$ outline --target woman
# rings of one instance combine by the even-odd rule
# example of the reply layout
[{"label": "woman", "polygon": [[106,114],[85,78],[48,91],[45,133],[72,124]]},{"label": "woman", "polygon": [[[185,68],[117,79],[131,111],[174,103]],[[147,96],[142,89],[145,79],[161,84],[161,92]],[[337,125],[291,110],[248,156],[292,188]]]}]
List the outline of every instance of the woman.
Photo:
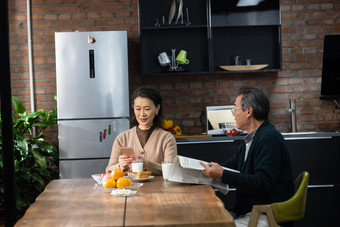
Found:
[{"label": "woman", "polygon": [[106,172],[110,172],[116,168],[120,168],[123,170],[129,170],[131,163],[134,159],[122,154],[120,150],[123,147],[133,147],[136,158],[143,159],[143,168],[152,172],[153,175],[161,175],[162,171],[161,164],[162,161],[168,162],[172,162],[177,154],[177,148],[174,136],[170,133],[160,128],[161,124],[162,110],[162,100],[159,92],[151,88],[141,87],[134,92],[132,99],[134,114],[131,121],[131,129],[121,133],[116,138],[112,148],[112,151],[108,166],[106,168]]}]

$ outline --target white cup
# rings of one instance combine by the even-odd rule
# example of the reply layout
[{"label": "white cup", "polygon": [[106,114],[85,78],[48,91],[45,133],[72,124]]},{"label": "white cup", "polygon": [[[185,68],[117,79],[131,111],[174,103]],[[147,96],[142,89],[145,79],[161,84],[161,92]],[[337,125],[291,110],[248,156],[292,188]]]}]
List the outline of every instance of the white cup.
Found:
[{"label": "white cup", "polygon": [[172,162],[163,162],[161,163],[162,167],[162,172],[163,180],[166,181],[168,180],[170,169],[172,165]]},{"label": "white cup", "polygon": [[158,60],[161,66],[165,66],[169,64],[171,63],[169,62],[171,62],[169,57],[166,52],[163,52],[158,55]]},{"label": "white cup", "polygon": [[132,172],[143,172],[143,160],[136,160],[132,162]]}]

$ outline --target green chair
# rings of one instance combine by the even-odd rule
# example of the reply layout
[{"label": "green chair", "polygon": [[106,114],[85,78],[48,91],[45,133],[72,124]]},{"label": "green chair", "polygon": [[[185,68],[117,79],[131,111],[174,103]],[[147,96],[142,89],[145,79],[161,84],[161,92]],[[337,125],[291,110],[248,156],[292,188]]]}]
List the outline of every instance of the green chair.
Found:
[{"label": "green chair", "polygon": [[303,218],[305,212],[305,208],[307,195],[307,190],[309,178],[309,173],[306,171],[300,173],[294,182],[294,186],[295,194],[288,200],[283,202],[279,202],[266,205],[254,205],[252,211],[248,227],[256,227],[258,222],[259,214],[261,213],[266,214],[268,221],[270,227],[277,227],[281,223],[293,221],[296,221]]}]

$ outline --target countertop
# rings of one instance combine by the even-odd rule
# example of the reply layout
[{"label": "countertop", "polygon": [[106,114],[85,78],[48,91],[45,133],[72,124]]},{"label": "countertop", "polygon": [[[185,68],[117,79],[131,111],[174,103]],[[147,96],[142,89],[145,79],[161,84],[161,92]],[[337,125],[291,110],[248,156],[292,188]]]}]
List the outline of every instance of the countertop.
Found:
[{"label": "countertop", "polygon": [[[187,135],[175,136],[177,143],[194,142],[222,142],[226,141],[243,140],[245,135],[234,136],[224,135],[209,135],[204,134],[200,135]],[[294,133],[282,133],[282,134],[286,140],[308,139],[329,139],[333,137],[340,137],[340,132],[296,132]]]}]

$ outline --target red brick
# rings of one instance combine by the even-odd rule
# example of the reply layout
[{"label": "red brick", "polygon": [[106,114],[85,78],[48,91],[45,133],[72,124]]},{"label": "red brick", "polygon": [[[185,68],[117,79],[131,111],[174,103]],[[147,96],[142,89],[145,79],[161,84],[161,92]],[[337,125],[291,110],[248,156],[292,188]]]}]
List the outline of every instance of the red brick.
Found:
[{"label": "red brick", "polygon": [[282,13],[281,16],[282,19],[295,19],[297,17],[297,13]]},{"label": "red brick", "polygon": [[294,5],[296,4],[292,5],[292,10],[295,11],[300,11],[304,9],[304,5]]},{"label": "red brick", "polygon": [[221,88],[225,88],[226,87],[227,88],[231,86],[231,82],[229,81],[222,81],[218,82],[218,87]]},{"label": "red brick", "polygon": [[290,64],[289,67],[290,70],[294,70],[301,69],[302,68],[301,64]]},{"label": "red brick", "polygon": [[282,60],[285,64],[287,61],[287,63],[291,63],[295,62],[295,57],[293,56],[287,56],[282,59]]},{"label": "red brick", "polygon": [[321,8],[322,10],[333,9],[333,4],[329,3],[327,4],[321,4]]},{"label": "red brick", "polygon": [[304,67],[306,69],[316,69],[317,67],[317,65],[315,64],[305,64]]},{"label": "red brick", "polygon": [[298,35],[293,35],[289,36],[290,38],[290,40],[299,40],[303,39],[303,38],[301,34],[296,34]]},{"label": "red brick", "polygon": [[332,18],[328,19],[325,19],[321,20],[321,23],[326,25],[330,25],[334,24],[334,19]]},{"label": "red brick", "polygon": [[299,19],[292,21],[292,25],[295,26],[305,26],[306,24],[305,20]]},{"label": "red brick", "polygon": [[281,11],[283,12],[292,10],[291,9],[291,5],[281,5]]},{"label": "red brick", "polygon": [[216,88],[217,84],[217,82],[213,81],[209,82],[205,82],[203,83],[203,87],[208,89],[215,88]]},{"label": "red brick", "polygon": [[84,9],[79,8],[81,7],[75,6],[61,6],[57,7],[53,7],[53,12],[79,12]]},{"label": "red brick", "polygon": [[307,7],[308,10],[316,10],[320,9],[320,5],[318,4],[308,4]]},{"label": "red brick", "polygon": [[130,11],[119,11],[115,13],[117,17],[129,17],[130,15]]}]

